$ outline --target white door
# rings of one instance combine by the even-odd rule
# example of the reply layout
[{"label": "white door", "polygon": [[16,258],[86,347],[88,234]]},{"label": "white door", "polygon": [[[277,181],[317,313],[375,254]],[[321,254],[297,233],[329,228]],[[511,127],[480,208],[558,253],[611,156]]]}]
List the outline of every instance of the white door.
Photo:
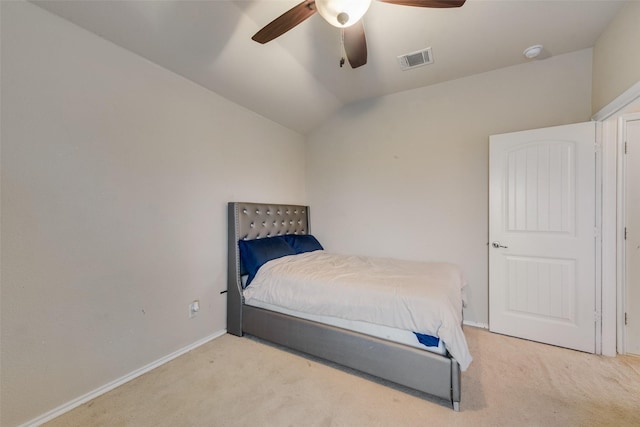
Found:
[{"label": "white door", "polygon": [[625,276],[626,294],[625,314],[626,312],[625,339],[626,352],[640,355],[640,119],[626,122],[626,139],[627,147],[625,159],[626,163],[625,168],[626,172],[625,187],[625,225],[626,229],[625,252],[626,278]]},{"label": "white door", "polygon": [[489,271],[490,331],[588,352],[595,352],[595,122],[584,123],[491,136],[490,141],[490,192]]}]

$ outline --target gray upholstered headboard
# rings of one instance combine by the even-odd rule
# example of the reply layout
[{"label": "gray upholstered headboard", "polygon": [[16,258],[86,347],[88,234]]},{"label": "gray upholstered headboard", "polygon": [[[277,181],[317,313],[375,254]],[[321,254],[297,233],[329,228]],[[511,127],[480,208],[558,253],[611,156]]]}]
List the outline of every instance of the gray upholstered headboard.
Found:
[{"label": "gray upholstered headboard", "polygon": [[229,205],[233,212],[234,225],[235,231],[235,242],[241,239],[248,240],[265,237],[288,234],[308,234],[308,207],[296,205],[279,205],[269,204],[232,202]]},{"label": "gray upholstered headboard", "polygon": [[227,332],[237,335],[242,335],[242,301],[241,269],[238,245],[239,240],[250,240],[288,234],[309,234],[309,207],[300,205],[288,205],[257,203],[229,202],[228,207],[228,243]]}]

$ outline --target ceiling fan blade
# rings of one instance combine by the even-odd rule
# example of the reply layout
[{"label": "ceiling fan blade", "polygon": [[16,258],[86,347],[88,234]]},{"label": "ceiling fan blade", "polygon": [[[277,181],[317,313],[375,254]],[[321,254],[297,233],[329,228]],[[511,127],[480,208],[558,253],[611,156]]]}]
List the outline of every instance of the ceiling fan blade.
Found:
[{"label": "ceiling fan blade", "polygon": [[367,50],[366,39],[362,19],[349,27],[343,28],[343,43],[347,58],[352,68],[357,68],[367,63]]},{"label": "ceiling fan blade", "polygon": [[440,8],[447,8],[460,7],[464,4],[466,0],[377,0],[379,1],[399,5],[412,6],[417,7]]},{"label": "ceiling fan blade", "polygon": [[264,44],[278,37],[296,26],[316,13],[315,0],[306,0],[292,8],[268,24],[254,35],[252,38],[256,42]]}]

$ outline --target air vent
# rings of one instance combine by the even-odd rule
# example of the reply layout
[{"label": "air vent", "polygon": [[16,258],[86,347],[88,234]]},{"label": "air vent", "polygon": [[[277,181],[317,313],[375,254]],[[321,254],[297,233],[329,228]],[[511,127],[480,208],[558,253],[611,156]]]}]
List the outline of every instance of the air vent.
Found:
[{"label": "air vent", "polygon": [[399,56],[398,55],[398,60],[401,70],[406,70],[426,65],[433,63],[433,59],[431,49],[429,46],[428,48],[418,51]]}]

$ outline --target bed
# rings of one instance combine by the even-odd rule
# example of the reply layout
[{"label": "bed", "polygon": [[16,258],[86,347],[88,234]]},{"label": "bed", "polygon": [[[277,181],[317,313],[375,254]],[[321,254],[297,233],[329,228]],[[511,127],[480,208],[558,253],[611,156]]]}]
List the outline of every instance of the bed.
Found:
[{"label": "bed", "polygon": [[[246,334],[304,353],[410,388],[450,401],[454,411],[460,411],[461,383],[461,363],[466,368],[471,359],[462,334],[464,348],[453,351],[458,354],[458,360],[452,356],[449,346],[440,339],[436,345],[427,349],[423,344],[412,345],[409,341],[421,335],[399,328],[382,326],[374,332],[369,330],[370,322],[366,321],[339,319],[334,323],[331,316],[283,307],[280,303],[270,304],[268,300],[255,299],[247,290],[253,288],[245,283],[254,279],[251,274],[255,275],[255,283],[266,280],[267,270],[289,267],[291,260],[298,262],[298,258],[307,257],[317,262],[333,255],[318,251],[299,255],[283,257],[265,264],[257,275],[250,261],[241,261],[240,245],[251,243],[265,243],[275,236],[290,236],[302,239],[311,238],[309,219],[309,206],[230,202],[228,206],[228,263],[227,332],[240,337]],[[446,337],[452,341],[459,340],[462,333],[461,316],[460,312],[457,323]]]}]

